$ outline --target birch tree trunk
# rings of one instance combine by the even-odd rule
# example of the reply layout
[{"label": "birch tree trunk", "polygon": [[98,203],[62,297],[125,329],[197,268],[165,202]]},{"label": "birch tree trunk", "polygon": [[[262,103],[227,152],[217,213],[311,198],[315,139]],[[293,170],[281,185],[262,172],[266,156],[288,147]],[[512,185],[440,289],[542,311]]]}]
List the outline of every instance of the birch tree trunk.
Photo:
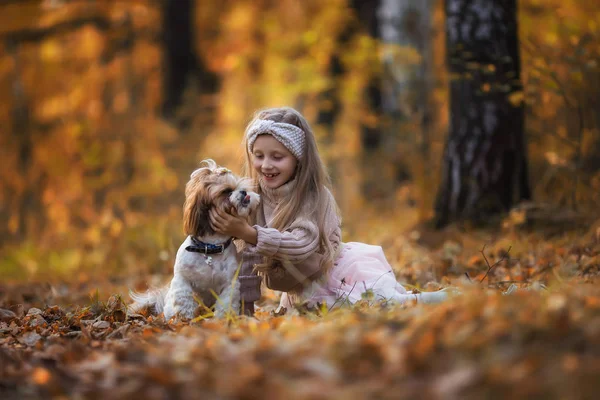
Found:
[{"label": "birch tree trunk", "polygon": [[494,213],[508,210],[516,202],[530,197],[523,127],[524,117],[522,103],[510,101],[511,95],[521,91],[519,50],[517,32],[517,0],[498,1],[490,0],[446,0],[446,13],[447,53],[450,76],[450,124],[443,162],[441,183],[435,205],[435,220],[438,228],[452,221],[464,218],[482,220]]},{"label": "birch tree trunk", "polygon": [[[430,164],[430,129],[436,114],[431,99],[431,93],[434,87],[433,54],[433,31],[431,23],[434,6],[437,0],[381,0],[378,16],[380,36],[384,46],[382,53],[383,74],[382,101],[382,109],[384,114],[391,120],[387,127],[387,135],[395,139],[396,143],[388,148],[396,149],[398,141],[405,143],[403,148],[399,148],[392,157],[397,170],[396,179],[401,178],[399,169],[407,169],[406,164],[410,165],[410,173],[418,186],[419,219],[425,219],[431,209]],[[407,146],[416,155],[407,160]]]},{"label": "birch tree trunk", "polygon": [[[417,175],[420,182],[427,181],[422,172],[407,166],[416,158],[423,159],[419,165],[425,165],[428,157],[428,138],[426,124],[430,119],[428,102],[430,71],[431,28],[430,24],[431,6],[435,0],[353,0],[352,4],[366,32],[379,42],[381,50],[381,72],[371,77],[364,94],[365,102],[370,112],[370,120],[378,123],[369,122],[361,124],[361,139],[364,150],[363,162],[365,173],[363,190],[371,198],[391,198],[398,182]],[[418,155],[409,159],[404,155],[416,149]],[[398,142],[410,142],[400,150]]]}]

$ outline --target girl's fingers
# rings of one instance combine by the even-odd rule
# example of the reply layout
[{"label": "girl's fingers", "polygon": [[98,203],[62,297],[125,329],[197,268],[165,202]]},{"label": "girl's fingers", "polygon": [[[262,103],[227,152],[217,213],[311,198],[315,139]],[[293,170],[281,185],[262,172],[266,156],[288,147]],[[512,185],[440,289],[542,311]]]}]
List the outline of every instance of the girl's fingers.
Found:
[{"label": "girl's fingers", "polygon": [[232,222],[235,217],[232,216],[220,210],[212,208],[214,209],[209,210],[209,216],[211,228],[217,232],[223,233],[228,231]]},{"label": "girl's fingers", "polygon": [[218,211],[220,210],[215,209],[211,209],[209,212],[212,217],[216,220],[218,221],[222,221],[224,216]]},{"label": "girl's fingers", "polygon": [[210,210],[209,213],[209,217],[211,226],[214,230],[219,231],[221,227],[221,223],[219,220],[218,216],[216,216],[213,212],[213,210]]}]

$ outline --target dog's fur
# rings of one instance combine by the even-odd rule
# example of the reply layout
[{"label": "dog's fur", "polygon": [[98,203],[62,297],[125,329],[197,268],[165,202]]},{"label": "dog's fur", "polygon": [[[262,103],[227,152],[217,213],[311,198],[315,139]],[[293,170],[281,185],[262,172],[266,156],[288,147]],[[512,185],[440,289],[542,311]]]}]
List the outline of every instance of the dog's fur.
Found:
[{"label": "dog's fur", "polygon": [[129,292],[134,302],[130,307],[130,311],[135,312],[153,308],[156,313],[163,313],[166,320],[176,316],[188,319],[194,318],[199,300],[208,307],[215,305],[215,317],[224,317],[229,311],[239,315],[240,307],[240,290],[236,272],[240,264],[235,244],[231,243],[223,253],[209,254],[188,251],[185,247],[193,245],[192,236],[205,243],[218,244],[226,242],[230,237],[214,232],[210,225],[209,210],[214,207],[224,211],[236,210],[238,215],[247,217],[258,207],[259,195],[253,191],[249,180],[237,177],[228,170],[220,167],[212,160],[204,160],[199,168],[192,173],[185,190],[184,217],[184,231],[188,236],[179,248],[176,257],[174,268],[174,275],[169,286],[143,293]]}]

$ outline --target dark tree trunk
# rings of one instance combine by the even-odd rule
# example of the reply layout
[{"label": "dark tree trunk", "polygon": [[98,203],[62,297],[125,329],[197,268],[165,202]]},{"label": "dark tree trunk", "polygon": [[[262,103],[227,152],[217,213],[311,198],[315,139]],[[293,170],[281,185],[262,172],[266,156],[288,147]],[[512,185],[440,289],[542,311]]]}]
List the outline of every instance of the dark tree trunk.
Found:
[{"label": "dark tree trunk", "polygon": [[165,56],[164,67],[164,94],[163,113],[168,117],[172,116],[175,110],[180,103],[184,88],[185,88],[190,72],[194,70],[196,63],[196,59],[193,47],[193,34],[192,21],[194,0],[180,0],[176,1],[165,1],[163,15],[163,35]]},{"label": "dark tree trunk", "polygon": [[197,57],[194,47],[194,25],[193,20],[195,13],[196,0],[169,0],[164,2],[163,11],[164,76],[163,81],[164,92],[163,113],[167,118],[172,118],[182,101],[182,95],[192,76],[196,79],[201,93],[209,93],[215,91],[218,85],[217,78],[214,74],[207,70],[201,59]]},{"label": "dark tree trunk", "polygon": [[[14,239],[21,240],[43,230],[47,219],[39,212],[42,208],[41,195],[44,189],[45,174],[42,172],[37,176],[30,171],[34,157],[34,148],[36,140],[31,118],[31,101],[25,90],[21,74],[21,58],[19,54],[19,44],[7,39],[6,44],[7,52],[11,57],[14,63],[14,75],[12,79],[12,93],[13,103],[11,119],[12,123],[12,136],[15,140],[17,156],[17,168],[14,172],[18,173],[24,185],[22,193],[8,193],[7,205],[17,205],[17,224],[12,234]],[[0,246],[2,245],[4,232],[0,232]]]},{"label": "dark tree trunk", "polygon": [[517,0],[446,0],[448,61],[450,74],[450,121],[449,134],[445,149],[442,179],[436,201],[436,223],[440,227],[454,220],[466,218],[480,220],[494,213],[505,211],[517,202],[530,197],[523,127],[524,123],[523,106],[510,103],[509,96],[513,93],[522,90],[520,79],[520,65],[517,30]]},{"label": "dark tree trunk", "polygon": [[[331,140],[333,128],[341,109],[341,105],[339,89],[339,81],[344,72],[344,70],[339,56],[336,54],[332,56],[329,69],[329,75],[332,81],[332,86],[319,95],[319,110],[317,118],[317,124],[325,126],[329,135],[328,139]],[[340,35],[342,36],[338,39],[339,47],[343,46],[346,41],[345,35]]]},{"label": "dark tree trunk", "polygon": [[[376,39],[380,39],[377,11],[380,5],[380,0],[352,0],[351,3],[356,13],[361,24],[367,33],[372,37]],[[381,76],[372,76],[365,91],[366,104],[377,121],[381,121],[382,113],[382,105]],[[373,151],[378,149],[382,140],[382,132],[380,127],[367,124],[362,124],[361,129],[361,141],[366,151]]]}]

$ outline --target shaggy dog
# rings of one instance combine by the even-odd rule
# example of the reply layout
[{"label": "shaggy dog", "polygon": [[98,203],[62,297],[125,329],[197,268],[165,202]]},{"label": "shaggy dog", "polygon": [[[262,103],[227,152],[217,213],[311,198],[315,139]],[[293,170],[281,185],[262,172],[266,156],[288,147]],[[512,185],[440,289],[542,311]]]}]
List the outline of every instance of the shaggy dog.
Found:
[{"label": "shaggy dog", "polygon": [[192,173],[185,190],[184,217],[184,231],[188,236],[179,248],[176,257],[174,268],[174,276],[168,286],[143,293],[129,292],[134,302],[129,308],[133,312],[153,308],[156,313],[163,313],[166,320],[176,316],[188,319],[194,318],[199,301],[207,307],[215,306],[215,316],[221,318],[229,312],[240,314],[240,293],[237,273],[240,263],[236,247],[232,242],[233,238],[214,232],[210,225],[209,210],[213,207],[229,212],[234,209],[240,216],[247,217],[258,207],[259,195],[252,191],[249,180],[237,177],[225,168],[218,167],[214,161],[209,159],[202,162],[200,167]]}]

